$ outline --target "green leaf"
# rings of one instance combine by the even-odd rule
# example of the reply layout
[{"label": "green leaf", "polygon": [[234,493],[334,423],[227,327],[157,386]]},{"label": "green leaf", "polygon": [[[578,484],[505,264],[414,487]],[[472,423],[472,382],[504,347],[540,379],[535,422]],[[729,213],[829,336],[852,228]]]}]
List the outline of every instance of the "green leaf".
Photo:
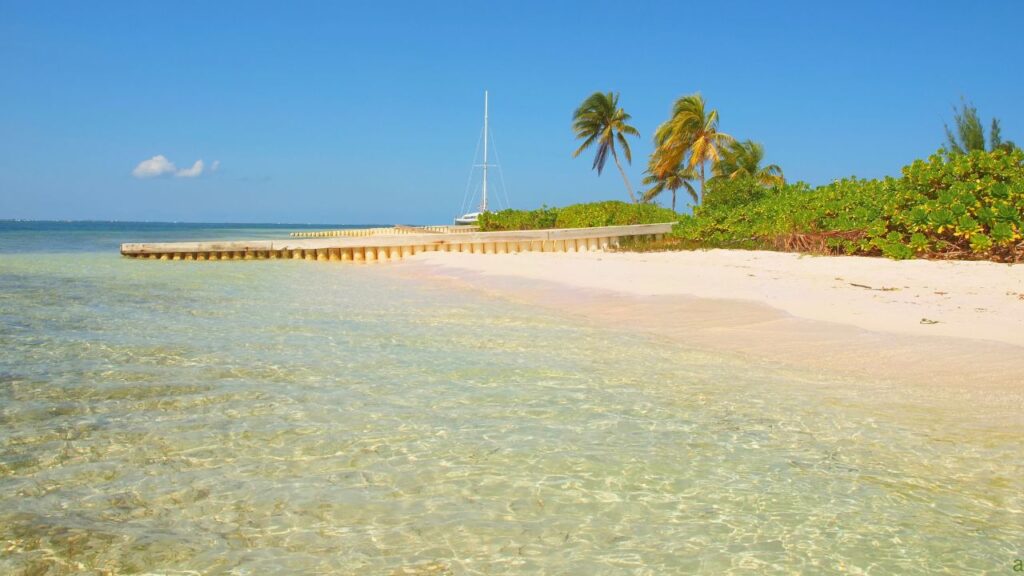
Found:
[{"label": "green leaf", "polygon": [[991,249],[992,245],[992,240],[986,234],[974,234],[970,240],[970,245],[972,250],[977,253],[985,252]]},{"label": "green leaf", "polygon": [[930,244],[926,236],[919,232],[914,232],[910,238],[909,245],[915,252],[919,253],[926,252],[929,248]]},{"label": "green leaf", "polygon": [[1012,243],[1014,239],[1014,230],[1012,225],[1006,222],[998,222],[991,228],[990,235],[993,242],[998,245],[1006,245]]}]

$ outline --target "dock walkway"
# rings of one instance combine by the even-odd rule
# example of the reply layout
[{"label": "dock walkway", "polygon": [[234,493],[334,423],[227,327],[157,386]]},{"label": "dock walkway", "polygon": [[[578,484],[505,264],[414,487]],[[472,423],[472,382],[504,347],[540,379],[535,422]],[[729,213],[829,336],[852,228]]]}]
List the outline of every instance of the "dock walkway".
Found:
[{"label": "dock walkway", "polygon": [[133,258],[172,260],[220,260],[299,259],[321,261],[368,262],[395,260],[427,251],[442,251],[487,254],[523,252],[568,252],[604,250],[618,246],[620,239],[626,237],[645,237],[658,238],[671,232],[673,223],[587,228],[488,232],[470,231],[351,235],[316,238],[293,238],[266,240],[157,243],[127,243],[121,245],[121,254]]}]

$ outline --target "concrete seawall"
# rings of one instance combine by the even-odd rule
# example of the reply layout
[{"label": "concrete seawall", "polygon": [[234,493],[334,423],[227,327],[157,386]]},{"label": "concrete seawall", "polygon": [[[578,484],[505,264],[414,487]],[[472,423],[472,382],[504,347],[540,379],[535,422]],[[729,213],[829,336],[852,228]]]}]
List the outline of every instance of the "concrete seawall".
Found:
[{"label": "concrete seawall", "polygon": [[605,250],[617,246],[622,237],[643,237],[658,238],[672,231],[672,223],[588,228],[490,232],[462,231],[451,233],[414,233],[351,235],[324,238],[160,243],[127,243],[121,245],[121,255],[134,258],[169,260],[200,260],[299,259],[321,261],[363,262],[395,260],[427,251],[442,251],[487,254],[523,252],[568,252]]}]

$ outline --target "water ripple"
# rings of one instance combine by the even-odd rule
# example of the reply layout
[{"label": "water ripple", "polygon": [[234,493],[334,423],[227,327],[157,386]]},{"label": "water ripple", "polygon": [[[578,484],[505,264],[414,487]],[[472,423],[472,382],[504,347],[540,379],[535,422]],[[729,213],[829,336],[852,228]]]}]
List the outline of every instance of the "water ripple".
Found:
[{"label": "water ripple", "polygon": [[1006,572],[1020,553],[1024,524],[1020,407],[998,397],[968,402],[959,394],[792,372],[689,350],[643,336],[582,326],[545,312],[397,280],[379,268],[280,262],[217,263],[133,262],[102,253],[3,255],[0,274],[0,571],[13,574],[116,573],[205,574],[803,573],[902,574]]}]

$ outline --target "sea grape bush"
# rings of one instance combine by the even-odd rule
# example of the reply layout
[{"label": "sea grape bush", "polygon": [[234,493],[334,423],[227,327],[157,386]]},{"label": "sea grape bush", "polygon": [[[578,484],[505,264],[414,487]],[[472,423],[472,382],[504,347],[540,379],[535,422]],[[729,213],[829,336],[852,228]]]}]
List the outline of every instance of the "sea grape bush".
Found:
[{"label": "sea grape bush", "polygon": [[602,226],[611,226],[675,222],[679,221],[679,215],[672,210],[653,204],[630,204],[619,201],[607,201],[566,206],[559,211],[556,222],[556,228],[576,228]]},{"label": "sea grape bush", "polygon": [[508,209],[497,212],[484,212],[479,216],[478,224],[481,231],[532,230],[539,229],[554,228],[559,209],[545,206],[535,210],[524,210]]},{"label": "sea grape bush", "polygon": [[1024,228],[1024,152],[1018,149],[953,155],[940,151],[925,160],[918,160],[903,168],[901,177],[876,180],[846,179],[813,189],[803,182],[767,189],[749,180],[711,181],[705,196],[705,204],[696,208],[693,216],[684,216],[674,232],[682,239],[710,247],[771,248],[806,248],[808,239],[817,239],[825,252],[885,256],[900,259],[919,257],[982,258],[1017,261],[1024,258]]},{"label": "sea grape bush", "polygon": [[1024,151],[1016,150],[977,151],[966,155],[955,155],[945,158],[936,154],[927,161],[917,161],[902,170],[908,202],[903,209],[890,217],[890,228],[900,234],[899,240],[916,253],[956,250],[967,251],[982,256],[1016,260],[1022,248],[1022,216],[1024,212]]},{"label": "sea grape bush", "polygon": [[485,213],[480,216],[479,223],[481,231],[518,230],[526,230],[552,228],[571,228],[677,222],[680,216],[672,210],[651,204],[631,204],[619,201],[607,201],[572,205],[561,208],[543,207],[537,210],[507,210]]}]

